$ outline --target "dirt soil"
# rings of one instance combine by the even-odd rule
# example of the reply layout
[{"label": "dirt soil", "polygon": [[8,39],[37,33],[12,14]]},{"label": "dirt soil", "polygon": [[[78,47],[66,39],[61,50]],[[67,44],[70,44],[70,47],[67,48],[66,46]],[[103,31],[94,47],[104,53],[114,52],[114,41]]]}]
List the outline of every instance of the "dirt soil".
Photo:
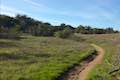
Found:
[{"label": "dirt soil", "polygon": [[85,68],[79,75],[78,80],[86,80],[87,77],[89,73],[97,64],[101,64],[103,60],[104,54],[105,53],[104,49],[103,49],[100,47],[94,44],[91,45],[96,49],[98,53],[97,52],[98,55],[94,60],[87,65],[87,67],[85,67]]},{"label": "dirt soil", "polygon": [[65,75],[58,79],[61,80],[86,80],[87,77],[90,72],[97,64],[101,64],[103,60],[104,54],[105,53],[104,49],[101,48],[101,47],[94,44],[90,44],[96,49],[98,55],[94,55],[93,53],[93,56],[91,56],[86,59],[79,64],[74,67],[64,74]]}]

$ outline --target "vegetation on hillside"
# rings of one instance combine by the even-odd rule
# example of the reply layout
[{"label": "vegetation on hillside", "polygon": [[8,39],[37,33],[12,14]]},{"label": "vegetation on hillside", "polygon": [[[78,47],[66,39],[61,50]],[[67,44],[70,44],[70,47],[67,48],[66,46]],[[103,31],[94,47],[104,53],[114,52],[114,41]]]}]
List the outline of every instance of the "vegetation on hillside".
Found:
[{"label": "vegetation on hillside", "polygon": [[87,42],[94,43],[102,47],[105,51],[105,55],[103,63],[101,65],[97,65],[95,69],[91,71],[90,75],[88,79],[89,80],[119,80],[120,78],[120,34],[110,34],[94,35],[81,35],[77,34],[77,36],[81,36],[85,38],[87,41]]},{"label": "vegetation on hillside", "polygon": [[67,25],[63,23],[57,26],[52,25],[49,23],[45,23],[41,21],[39,21],[25,15],[18,15],[14,17],[12,17],[4,15],[0,15],[0,32],[1,36],[3,34],[8,34],[8,36],[10,32],[11,33],[15,35],[17,33],[15,32],[20,33],[25,33],[37,36],[52,36],[56,35],[55,36],[64,38],[64,37],[66,38],[67,36],[66,35],[70,36],[68,35],[74,33],[90,34],[101,34],[114,33],[118,33],[118,31],[116,31],[112,28],[109,28],[111,27],[105,29],[93,28],[90,26],[83,26],[81,25],[77,27],[76,28],[70,25]]},{"label": "vegetation on hillside", "polygon": [[27,36],[26,39],[16,40],[12,40],[0,39],[0,80],[56,80],[56,78],[57,78],[69,68],[77,64],[84,58],[87,56],[91,55],[92,51],[94,51],[94,49],[87,44],[83,42],[74,42],[76,41],[62,39],[50,37],[39,37]]},{"label": "vegetation on hillside", "polygon": [[[59,25],[55,26],[50,24],[51,23],[45,23],[41,21],[39,21],[25,15],[18,15],[14,17],[12,17],[4,15],[0,15],[0,67],[0,80],[10,80],[8,79],[15,80],[54,80],[62,74],[62,73],[75,64],[77,64],[85,57],[90,55],[91,51],[93,51],[93,48],[87,44],[92,43],[94,43],[99,45],[105,49],[106,53],[102,65],[98,65],[91,73],[89,77],[89,80],[117,80],[119,78],[120,74],[120,53],[119,55],[120,49],[120,34],[111,34],[114,33],[119,33],[119,31],[117,31],[110,27],[105,29],[95,28],[90,27],[92,26],[85,26],[81,25],[77,27],[76,28],[70,25],[67,25],[63,23]],[[8,40],[10,39],[21,39],[19,40]],[[84,34],[93,34],[91,35],[82,35]],[[85,42],[80,42],[82,41],[87,41]],[[97,35],[100,34],[102,35]],[[59,39],[62,38],[64,39]]]}]

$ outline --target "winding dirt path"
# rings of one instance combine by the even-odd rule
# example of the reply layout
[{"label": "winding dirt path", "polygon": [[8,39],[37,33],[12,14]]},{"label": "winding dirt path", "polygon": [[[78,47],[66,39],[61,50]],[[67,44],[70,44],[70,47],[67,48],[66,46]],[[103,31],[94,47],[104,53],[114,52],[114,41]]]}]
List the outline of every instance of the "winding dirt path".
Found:
[{"label": "winding dirt path", "polygon": [[103,60],[104,54],[105,53],[104,49],[101,48],[101,47],[94,44],[90,44],[97,50],[98,54],[97,52],[98,55],[94,60],[87,65],[87,67],[85,67],[85,69],[79,73],[78,79],[76,80],[86,80],[87,77],[89,73],[97,64],[101,64]]},{"label": "winding dirt path", "polygon": [[104,49],[101,48],[101,47],[94,44],[91,44],[91,46],[92,46],[96,49],[97,53],[97,55],[94,55],[94,54],[83,61],[81,63],[77,65],[73,68],[68,71],[62,78],[59,78],[59,80],[87,80],[85,79],[89,76],[88,75],[93,68],[98,64],[101,64],[103,60],[104,54],[105,53]]}]

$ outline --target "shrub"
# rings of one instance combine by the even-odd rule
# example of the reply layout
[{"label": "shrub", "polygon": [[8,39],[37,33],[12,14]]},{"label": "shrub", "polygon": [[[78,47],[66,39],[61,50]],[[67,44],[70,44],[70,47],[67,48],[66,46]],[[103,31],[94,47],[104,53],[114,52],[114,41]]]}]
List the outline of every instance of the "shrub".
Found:
[{"label": "shrub", "polygon": [[69,36],[68,39],[76,41],[85,41],[85,39],[83,37],[74,35],[75,34],[73,34]]},{"label": "shrub", "polygon": [[54,36],[57,37],[63,38],[67,38],[73,34],[73,31],[71,30],[72,29],[66,28],[62,31],[55,32]]}]

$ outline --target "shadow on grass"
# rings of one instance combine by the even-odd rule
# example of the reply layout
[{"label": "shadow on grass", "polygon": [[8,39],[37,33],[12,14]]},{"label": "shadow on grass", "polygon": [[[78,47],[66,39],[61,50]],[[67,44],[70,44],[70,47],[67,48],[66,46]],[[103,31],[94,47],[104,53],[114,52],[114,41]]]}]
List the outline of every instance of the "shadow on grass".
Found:
[{"label": "shadow on grass", "polygon": [[19,53],[13,54],[15,53],[11,54],[13,53],[1,53],[0,55],[0,59],[1,61],[10,60],[29,60],[37,58],[42,58],[40,57],[44,58],[48,58],[52,55],[45,53]]}]

